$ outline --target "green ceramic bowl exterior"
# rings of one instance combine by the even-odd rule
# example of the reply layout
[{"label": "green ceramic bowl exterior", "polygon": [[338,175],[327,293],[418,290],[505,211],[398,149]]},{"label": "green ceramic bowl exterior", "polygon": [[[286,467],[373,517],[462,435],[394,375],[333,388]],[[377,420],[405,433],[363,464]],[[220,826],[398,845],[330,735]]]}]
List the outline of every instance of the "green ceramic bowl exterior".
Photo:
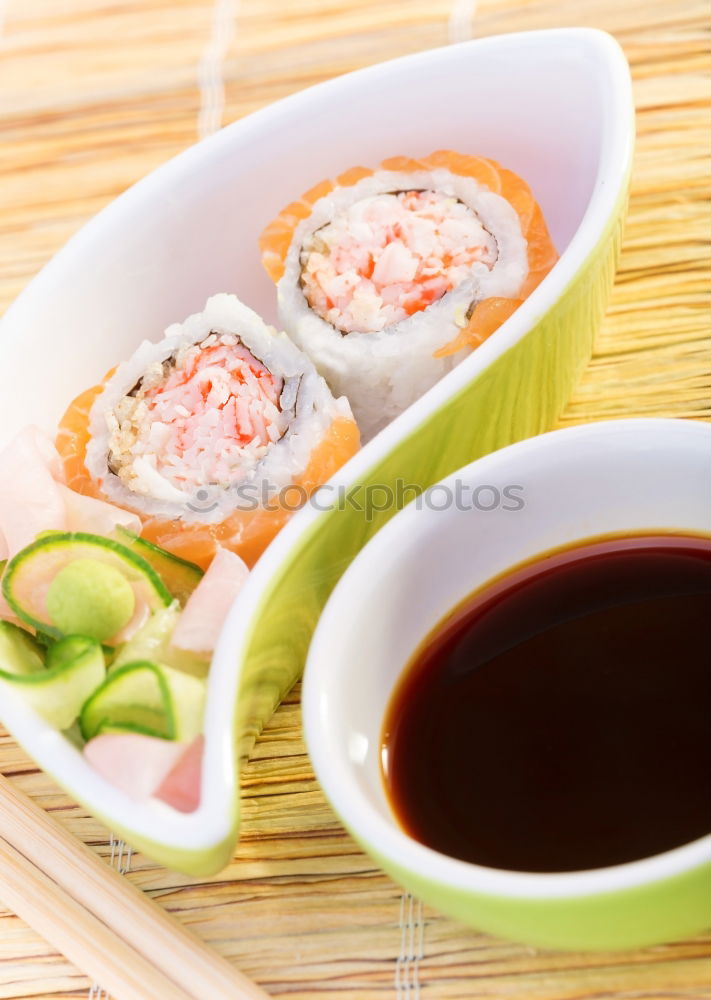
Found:
[{"label": "green ceramic bowl exterior", "polygon": [[[95,814],[98,819],[111,828],[115,837],[123,839],[134,848],[168,869],[198,878],[209,878],[224,870],[232,860],[239,833],[240,804],[238,794],[230,804],[230,824],[223,837],[207,846],[201,846],[190,849],[139,835],[127,824],[123,826],[107,819],[97,812]],[[65,790],[88,808],[90,804],[82,801],[81,797],[77,796],[76,789]]]},{"label": "green ceramic bowl exterior", "polygon": [[[131,189],[90,223],[41,274],[3,319],[2,371],[14,373],[4,381],[4,434],[29,422],[51,427],[67,402],[57,374],[71,355],[69,382],[106,370],[140,330],[151,336],[164,325],[169,301],[172,319],[219,287],[243,286],[260,310],[273,306],[273,291],[254,278],[256,238],[279,191],[292,193],[297,176],[320,176],[328,161],[318,142],[324,121],[336,121],[348,105],[350,122],[373,122],[373,99],[385,98],[382,131],[403,153],[416,141],[411,122],[390,134],[396,110],[408,108],[415,91],[429,102],[453,86],[477,89],[479,77],[496,82],[496,118],[487,107],[465,127],[485,137],[483,148],[522,170],[539,194],[565,255],[552,274],[492,339],[361,453],[337,475],[350,501],[317,514],[313,508],[294,518],[260,560],[226,624],[217,649],[208,691],[202,800],[196,813],[179,815],[155,802],[134,802],[98,776],[72,744],[20,704],[4,704],[2,717],[13,734],[68,793],[119,835],[163,865],[202,877],[218,871],[230,860],[239,829],[238,761],[302,670],[313,631],[331,591],[360,549],[412,496],[480,456],[552,427],[590,355],[612,284],[628,190],[633,124],[628,69],[621,50],[608,35],[589,29],[564,29],[492,38],[417,54],[323,84],[248,118],[185,153]],[[371,152],[385,153],[378,138],[350,125],[340,130],[342,149],[329,149],[330,163],[354,163]],[[434,135],[457,136],[471,119],[450,103],[448,123],[440,121]],[[394,494],[384,510],[366,512],[361,503],[370,490]],[[257,214],[237,193],[251,191],[262,169],[263,202]],[[43,390],[29,397],[22,387],[37,371],[36,357],[42,357]],[[288,172],[269,150],[293,152]],[[96,309],[105,317],[101,338],[96,336]],[[520,65],[522,74],[510,74],[508,65]],[[514,130],[522,132],[511,148],[509,138]],[[216,233],[221,253],[211,256]],[[556,113],[556,93],[566,95]]]},{"label": "green ceramic bowl exterior", "polygon": [[[262,593],[259,606],[250,623],[246,650],[239,663],[240,683],[231,729],[224,737],[236,745],[239,760],[248,754],[259,731],[302,672],[310,640],[322,609],[338,580],[363,545],[413,496],[405,493],[395,505],[368,516],[358,503],[372,486],[389,486],[396,495],[398,480],[425,489],[458,468],[487,453],[549,429],[560,414],[588,360],[608,299],[618,258],[629,178],[601,239],[562,295],[523,337],[395,447],[347,492],[357,502],[321,513],[298,538]],[[142,834],[105,816],[76,786],[64,789],[134,847],[165,866],[200,878],[216,874],[230,862],[238,836],[240,811],[238,787],[227,811],[223,835],[189,849]],[[455,900],[433,885],[412,887],[444,911],[516,936],[496,915],[505,905],[489,900],[490,919],[470,913],[469,900]]]},{"label": "green ceramic bowl exterior", "polygon": [[674,877],[619,891],[557,899],[499,897],[456,890],[399,868],[380,855],[376,847],[361,841],[362,847],[398,882],[424,901],[444,913],[486,932],[539,947],[563,950],[622,950],[648,946],[693,935],[711,925],[711,864],[689,870]]},{"label": "green ceramic bowl exterior", "polygon": [[696,421],[633,419],[578,426],[525,441],[459,469],[442,483],[450,492],[454,484],[521,483],[527,497],[526,512],[511,519],[505,513],[472,515],[461,508],[439,513],[432,506],[405,510],[357,557],[323,611],[309,653],[303,696],[306,741],[324,790],[353,836],[386,872],[420,898],[453,917],[482,930],[540,947],[581,950],[627,949],[685,938],[711,926],[711,835],[663,853],[606,869],[545,874],[492,870],[442,855],[417,842],[397,820],[382,772],[382,718],[405,664],[424,637],[463,598],[523,561],[592,536],[664,532],[709,536],[711,521],[709,510],[711,427]]},{"label": "green ceramic bowl exterior", "polygon": [[[259,269],[256,238],[268,219],[314,179],[358,162],[378,162],[384,155],[455,144],[456,136],[476,135],[483,151],[520,172],[532,184],[564,253],[560,264],[501,331],[335,476],[353,502],[319,514],[311,508],[292,520],[257,564],[222,632],[209,682],[201,806],[192,814],[180,814],[156,801],[135,801],[98,775],[75,746],[19,701],[4,699],[3,722],[43,769],[117,835],[163,865],[204,878],[229,862],[239,833],[239,760],[303,668],[312,633],[333,587],[364,544],[412,497],[412,489],[370,517],[356,506],[371,487],[397,489],[398,480],[423,490],[476,457],[552,427],[589,356],[609,293],[618,252],[634,138],[628,65],[613,38],[593,29],[558,29],[493,37],[419,53],[337,78],[249,116],[182,154],[126,192],[70,241],[3,317],[0,342],[4,444],[28,422],[51,429],[71,396],[171,321],[201,306],[208,294],[233,287],[265,315],[274,307],[274,290]],[[426,130],[407,113],[413,103],[437,109],[437,122]],[[497,101],[451,102],[451,91],[479,94],[482,78]],[[328,150],[321,141],[325,122],[332,122]],[[96,336],[96,315],[102,315],[101,336]],[[26,393],[29,378],[41,391]]]}]

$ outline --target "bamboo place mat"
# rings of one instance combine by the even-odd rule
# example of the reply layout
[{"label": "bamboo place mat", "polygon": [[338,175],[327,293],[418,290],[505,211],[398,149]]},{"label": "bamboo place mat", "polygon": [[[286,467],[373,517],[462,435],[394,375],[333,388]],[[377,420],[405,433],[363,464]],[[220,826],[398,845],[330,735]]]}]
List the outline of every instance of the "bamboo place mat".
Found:
[{"label": "bamboo place mat", "polygon": [[[83,222],[142,175],[215,128],[306,85],[379,60],[470,37],[550,26],[586,25],[609,29],[624,46],[634,74],[639,139],[627,232],[616,285],[597,351],[560,424],[635,414],[711,419],[711,343],[708,308],[711,303],[711,0],[329,0],[4,0],[0,0],[0,172],[0,306],[4,307]],[[220,877],[204,885],[113,849],[113,864],[130,868],[128,876],[272,993],[297,997],[520,998],[524,1000],[658,1000],[711,998],[711,935],[631,953],[565,954],[532,950],[470,931],[407,897],[360,852],[341,828],[316,785],[301,739],[298,692],[293,692],[267,727],[244,774],[244,832],[235,860]],[[97,996],[100,991],[12,915],[0,912],[0,998]],[[62,823],[111,861],[109,834],[43,777],[7,735],[0,738],[0,768]]]}]

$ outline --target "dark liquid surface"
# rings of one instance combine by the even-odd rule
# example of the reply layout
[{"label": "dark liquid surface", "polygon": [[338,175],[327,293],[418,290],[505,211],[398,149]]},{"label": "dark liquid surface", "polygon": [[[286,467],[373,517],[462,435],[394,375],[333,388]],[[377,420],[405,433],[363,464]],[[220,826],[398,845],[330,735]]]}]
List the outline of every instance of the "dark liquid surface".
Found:
[{"label": "dark liquid surface", "polygon": [[469,599],[430,636],[404,675],[388,710],[383,737],[386,785],[391,804],[403,827],[416,839],[447,855],[492,867],[535,872],[589,869],[626,862],[668,850],[711,832],[711,539],[661,536],[604,540],[559,552],[515,571]]}]

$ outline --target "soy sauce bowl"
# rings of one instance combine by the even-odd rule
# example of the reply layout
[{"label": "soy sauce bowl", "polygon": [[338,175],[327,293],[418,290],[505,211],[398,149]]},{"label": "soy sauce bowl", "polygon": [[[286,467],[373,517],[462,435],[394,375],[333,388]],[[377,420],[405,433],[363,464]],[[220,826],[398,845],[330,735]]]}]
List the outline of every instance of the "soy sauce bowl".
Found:
[{"label": "soy sauce bowl", "polygon": [[424,638],[467,595],[504,571],[551,549],[600,536],[651,533],[711,535],[711,426],[695,422],[634,419],[579,426],[520,442],[466,466],[401,511],[364,547],[339,582],[325,608],[311,644],[304,681],[303,706],[306,739],[316,773],[331,804],[356,840],[394,879],[437,909],[480,929],[538,946],[566,949],[613,949],[637,947],[691,935],[711,925],[711,835],[655,856],[606,868],[568,873],[532,874],[488,868],[447,857],[414,840],[400,827],[388,803],[381,775],[381,732],[385,711],[399,676]]}]

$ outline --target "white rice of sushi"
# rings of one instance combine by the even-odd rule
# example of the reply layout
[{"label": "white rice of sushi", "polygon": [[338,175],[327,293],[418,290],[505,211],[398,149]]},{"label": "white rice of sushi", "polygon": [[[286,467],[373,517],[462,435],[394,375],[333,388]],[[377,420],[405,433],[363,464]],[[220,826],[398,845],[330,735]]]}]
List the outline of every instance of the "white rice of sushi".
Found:
[{"label": "white rice of sushi", "polygon": [[[208,299],[204,310],[168,327],[161,342],[144,341],[127,361],[120,365],[94,403],[90,416],[90,438],[86,453],[86,469],[110,501],[148,517],[178,519],[186,523],[214,524],[222,521],[237,509],[254,509],[255,502],[268,495],[273,496],[293,484],[305,472],[313,452],[337,417],[353,418],[346,398],[336,400],[308,357],[284,334],[269,326],[234,295],[219,294]],[[156,468],[155,457],[142,455],[138,470],[132,470],[132,489],[111,469],[109,456],[117,425],[116,411],[145,376],[189,346],[203,343],[211,335],[235,337],[274,377],[283,380],[277,413],[280,437],[261,447],[245,448],[242,476],[230,484],[193,481],[182,490]]]},{"label": "white rice of sushi", "polygon": [[[286,257],[284,273],[277,286],[280,323],[298,346],[309,355],[335,394],[348,396],[363,439],[367,441],[471,352],[468,347],[446,357],[434,358],[433,354],[453,340],[466,324],[472,305],[491,296],[512,298],[517,296],[528,274],[527,246],[516,210],[503,198],[472,179],[441,169],[413,172],[379,171],[350,186],[336,188],[316,202],[311,213],[296,229]],[[380,194],[411,190],[430,190],[452,196],[472,210],[497,243],[497,259],[490,268],[481,262],[473,265],[467,278],[426,308],[378,332],[351,332],[345,335],[311,309],[302,289],[301,247],[310,236],[356,202]]]}]

